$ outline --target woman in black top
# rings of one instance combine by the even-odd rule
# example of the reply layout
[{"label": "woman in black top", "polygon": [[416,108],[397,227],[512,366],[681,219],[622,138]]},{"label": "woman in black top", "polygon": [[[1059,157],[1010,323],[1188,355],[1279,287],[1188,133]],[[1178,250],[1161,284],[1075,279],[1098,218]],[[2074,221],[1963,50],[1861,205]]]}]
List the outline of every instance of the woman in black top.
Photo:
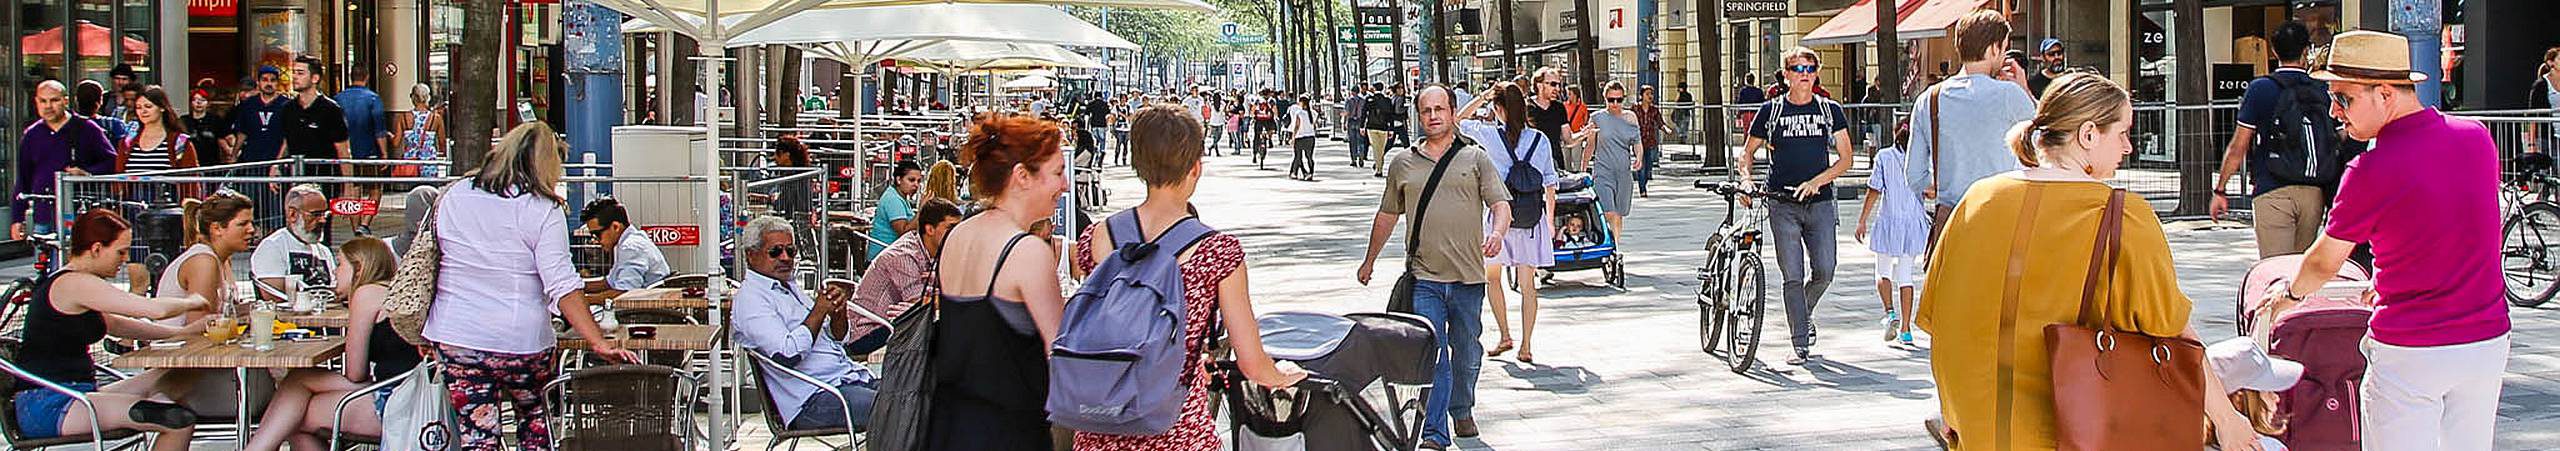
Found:
[{"label": "woman in black top", "polygon": [[182,398],[187,378],[166,369],[157,369],[101,387],[97,385],[89,348],[110,335],[128,339],[161,340],[202,334],[208,321],[200,319],[179,328],[150,322],[204,307],[207,302],[195,294],[182,298],[146,298],[107,280],[118,275],[128,261],[132,235],[126,222],[111,211],[97,208],[81,215],[71,224],[69,254],[63,270],[41,277],[29,306],[24,333],[16,364],[35,376],[86,394],[94,406],[78,406],[70,396],[40,388],[25,388],[13,394],[17,407],[16,415],[22,434],[33,438],[91,434],[94,426],[105,430],[130,429],[159,433],[155,450],[186,450],[196,418],[192,411],[168,400]]},{"label": "woman in black top", "polygon": [[928,450],[1041,451],[1052,449],[1045,409],[1048,377],[1046,353],[1060,323],[1064,305],[1056,272],[1059,251],[1046,239],[1025,239],[1046,235],[1047,229],[1032,230],[1051,215],[1067,185],[1057,123],[1022,116],[1000,116],[977,123],[962,151],[971,168],[969,188],[987,209],[951,229],[939,259],[939,317],[933,342],[935,382],[925,440]]},{"label": "woman in black top", "polygon": [[197,146],[196,164],[200,166],[211,166],[229,163],[233,149],[226,140],[231,134],[230,126],[232,122],[229,118],[214,112],[211,103],[211,93],[200,88],[191,92],[189,100],[189,113],[182,118],[192,146]]},{"label": "woman in black top", "polygon": [[282,380],[260,423],[269,426],[258,429],[244,449],[258,451],[275,450],[289,439],[296,449],[325,449],[326,437],[314,434],[319,430],[332,427],[334,413],[343,413],[339,431],[352,434],[380,436],[381,411],[388,393],[367,393],[348,405],[359,407],[337,412],[339,401],[355,390],[385,378],[400,377],[423,361],[416,346],[403,340],[390,326],[389,316],[383,307],[390,290],[388,284],[398,268],[388,244],[374,237],[358,237],[340,246],[334,281],[339,281],[338,296],[348,300],[349,316],[344,371],[297,369]]}]

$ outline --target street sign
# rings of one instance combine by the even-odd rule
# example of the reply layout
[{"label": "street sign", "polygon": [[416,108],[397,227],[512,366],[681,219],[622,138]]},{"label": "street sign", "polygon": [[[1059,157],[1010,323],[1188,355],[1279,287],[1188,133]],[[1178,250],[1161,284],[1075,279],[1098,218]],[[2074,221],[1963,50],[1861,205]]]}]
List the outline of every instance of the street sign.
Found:
[{"label": "street sign", "polygon": [[648,225],[641,226],[641,230],[658,246],[696,246],[700,244],[699,226],[687,225]]},{"label": "street sign", "polygon": [[1336,28],[1334,35],[1338,44],[1386,44],[1394,42],[1394,27],[1388,26],[1363,26],[1359,27],[1344,26]]},{"label": "street sign", "polygon": [[1764,18],[1781,18],[1789,16],[1789,0],[1724,0],[1724,12],[1727,19]]},{"label": "street sign", "polygon": [[339,198],[331,201],[329,207],[331,214],[342,216],[362,216],[378,214],[378,201],[356,198]]},{"label": "street sign", "polygon": [[1359,23],[1363,25],[1392,26],[1399,24],[1398,11],[1394,8],[1388,7],[1360,7],[1357,14]]}]

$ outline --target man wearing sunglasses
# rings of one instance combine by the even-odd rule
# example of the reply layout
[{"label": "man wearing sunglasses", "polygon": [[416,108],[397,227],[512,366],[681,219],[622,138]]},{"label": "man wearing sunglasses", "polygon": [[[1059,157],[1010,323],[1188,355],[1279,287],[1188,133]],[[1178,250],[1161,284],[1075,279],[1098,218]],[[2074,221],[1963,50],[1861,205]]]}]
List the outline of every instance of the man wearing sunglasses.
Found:
[{"label": "man wearing sunglasses", "polygon": [[[1840,104],[1815,93],[1820,63],[1817,53],[1800,46],[1785,56],[1785,80],[1789,86],[1787,94],[1766,102],[1747,131],[1748,135],[1736,168],[1753,168],[1755,153],[1765,145],[1770,149],[1770,174],[1761,190],[1774,195],[1768,205],[1769,231],[1774,239],[1783,284],[1781,293],[1789,323],[1794,353],[1787,361],[1791,365],[1804,365],[1810,357],[1814,334],[1810,316],[1831,281],[1836,263],[1838,214],[1830,184],[1850,169],[1855,159],[1847,132],[1852,125]],[[1750,169],[1738,172],[1741,184],[1751,186],[1754,176]],[[1741,200],[1747,209],[1752,203],[1747,196]]]},{"label": "man wearing sunglasses", "polygon": [[781,217],[763,216],[750,221],[738,237],[738,249],[749,271],[738,287],[732,327],[734,338],[747,349],[824,382],[845,395],[841,400],[811,384],[775,371],[764,371],[761,381],[788,430],[803,430],[865,425],[870,415],[876,377],[866,367],[853,363],[842,344],[848,339],[850,323],[840,314],[851,293],[835,286],[813,296],[796,278],[797,259],[803,250],[797,246],[793,226]]},{"label": "man wearing sunglasses", "polygon": [[[288,188],[284,201],[286,224],[262,240],[251,255],[251,271],[254,278],[268,289],[258,290],[261,297],[270,301],[280,301],[279,293],[287,293],[286,289],[326,289],[335,287],[332,279],[336,260],[323,234],[330,214],[327,199],[318,185],[300,184]],[[298,282],[298,286],[288,286],[288,278]]]},{"label": "man wearing sunglasses", "polygon": [[2329,64],[2310,76],[2329,83],[2330,111],[2352,138],[2374,143],[2347,166],[2323,235],[2313,243],[2291,285],[2268,293],[2269,317],[2280,314],[2330,281],[2358,243],[2371,245],[2375,256],[2374,310],[2362,348],[2368,363],[2359,391],[2363,448],[2385,450],[2489,450],[2493,442],[2502,381],[2510,351],[2510,321],[2502,277],[2499,151],[2487,129],[2477,121],[2449,117],[2423,104],[2413,86],[2428,75],[2412,71],[2407,38],[2387,33],[2357,31],[2338,34]]}]

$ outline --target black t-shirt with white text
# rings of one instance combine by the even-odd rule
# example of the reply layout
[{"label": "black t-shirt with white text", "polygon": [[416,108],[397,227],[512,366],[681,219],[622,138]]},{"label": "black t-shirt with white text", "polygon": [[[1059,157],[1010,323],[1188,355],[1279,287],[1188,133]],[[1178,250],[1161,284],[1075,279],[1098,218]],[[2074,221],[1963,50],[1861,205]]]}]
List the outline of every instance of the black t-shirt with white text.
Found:
[{"label": "black t-shirt with white text", "polygon": [[[1840,104],[1826,98],[1816,98],[1814,102],[1806,104],[1791,104],[1784,96],[1766,102],[1748,128],[1749,136],[1769,142],[1771,172],[1764,189],[1771,193],[1792,193],[1788,187],[1806,183],[1829,168],[1834,150],[1833,134],[1847,129],[1849,122]],[[1830,189],[1821,189],[1805,202],[1827,201],[1834,198]]]}]

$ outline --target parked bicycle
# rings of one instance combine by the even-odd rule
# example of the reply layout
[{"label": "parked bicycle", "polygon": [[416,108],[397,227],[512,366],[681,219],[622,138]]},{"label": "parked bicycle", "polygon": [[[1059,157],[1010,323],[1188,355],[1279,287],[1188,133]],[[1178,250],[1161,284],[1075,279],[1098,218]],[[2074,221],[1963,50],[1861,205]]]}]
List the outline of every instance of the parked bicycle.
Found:
[{"label": "parked bicycle", "polygon": [[[36,233],[31,224],[21,224],[26,230],[17,239],[29,243],[33,250],[33,275],[11,281],[4,289],[0,289],[0,301],[5,301],[5,305],[0,305],[0,323],[15,332],[17,322],[15,318],[23,307],[32,301],[36,280],[54,269],[55,259],[59,257],[59,229],[43,233]],[[42,219],[36,217],[34,205],[38,202],[52,202],[56,198],[51,195],[19,193],[13,198],[28,205],[20,210],[22,223]]]},{"label": "parked bicycle", "polygon": [[2517,171],[2502,184],[2503,229],[2502,254],[2508,301],[2516,307],[2535,307],[2549,301],[2560,288],[2560,255],[2555,255],[2554,246],[2560,242],[2560,178],[2552,174],[2552,158],[2537,153],[2518,158],[2515,163]]},{"label": "parked bicycle", "polygon": [[1727,206],[1725,222],[1706,243],[1708,258],[1700,270],[1701,287],[1696,299],[1700,309],[1699,334],[1701,351],[1715,355],[1721,347],[1732,371],[1738,374],[1746,372],[1756,363],[1756,354],[1761,338],[1768,295],[1764,263],[1759,253],[1763,225],[1768,217],[1765,210],[1739,206],[1738,198],[1747,197],[1769,199],[1768,195],[1737,185],[1699,180],[1696,186],[1722,196]]}]

